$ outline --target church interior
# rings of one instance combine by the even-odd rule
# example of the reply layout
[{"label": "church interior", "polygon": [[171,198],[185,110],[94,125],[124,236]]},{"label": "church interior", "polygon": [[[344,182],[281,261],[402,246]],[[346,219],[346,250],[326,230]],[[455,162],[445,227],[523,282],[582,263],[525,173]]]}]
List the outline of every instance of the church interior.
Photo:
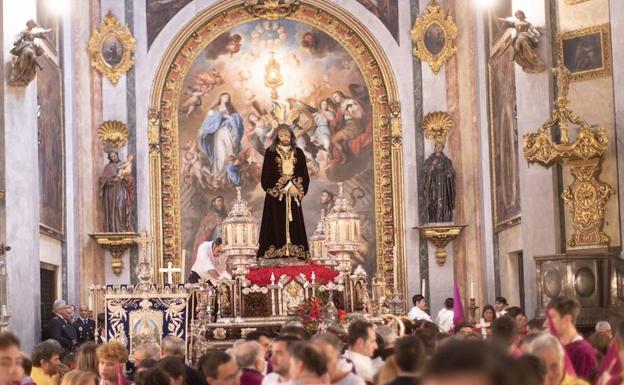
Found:
[{"label": "church interior", "polygon": [[0,0],[1,27],[0,110],[0,332],[12,332],[28,354],[47,338],[67,307],[73,320],[91,319],[90,340],[122,342],[131,357],[145,344],[174,336],[184,341],[189,364],[208,351],[228,349],[255,331],[274,339],[284,323],[299,321],[308,329],[325,330],[359,317],[403,335],[413,322],[452,310],[446,333],[465,323],[486,340],[496,320],[510,310],[525,318],[519,329],[549,322],[562,297],[570,302],[573,326],[586,338],[606,325],[615,330],[624,317],[623,209],[624,195],[624,76],[624,1],[609,0]]}]

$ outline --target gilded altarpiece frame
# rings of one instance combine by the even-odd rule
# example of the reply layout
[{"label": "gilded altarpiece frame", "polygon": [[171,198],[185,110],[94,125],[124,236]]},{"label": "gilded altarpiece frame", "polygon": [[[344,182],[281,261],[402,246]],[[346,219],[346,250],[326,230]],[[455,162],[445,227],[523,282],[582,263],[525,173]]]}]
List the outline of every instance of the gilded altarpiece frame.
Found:
[{"label": "gilded altarpiece frame", "polygon": [[[318,29],[335,39],[351,56],[364,77],[368,90],[372,112],[375,214],[376,274],[385,278],[388,290],[395,290],[406,295],[406,265],[404,247],[404,231],[402,135],[401,116],[396,80],[380,45],[358,21],[330,1],[322,0],[308,0],[286,19],[297,21]],[[181,235],[178,109],[183,91],[182,82],[195,59],[211,41],[228,29],[256,19],[239,3],[223,2],[200,13],[180,31],[163,58],[153,84],[148,122],[152,233],[154,237],[154,267],[155,271],[170,261],[177,266],[181,266]],[[161,274],[154,274],[162,280]]]}]

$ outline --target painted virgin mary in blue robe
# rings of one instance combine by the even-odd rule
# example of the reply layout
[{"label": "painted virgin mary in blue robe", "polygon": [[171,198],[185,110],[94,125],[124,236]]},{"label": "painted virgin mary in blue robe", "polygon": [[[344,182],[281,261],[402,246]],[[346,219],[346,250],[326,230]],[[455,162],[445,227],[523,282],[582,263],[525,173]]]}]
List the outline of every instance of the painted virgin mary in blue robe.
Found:
[{"label": "painted virgin mary in blue robe", "polygon": [[206,155],[213,185],[220,185],[227,180],[233,185],[240,185],[240,167],[237,160],[237,156],[241,149],[241,140],[244,132],[243,121],[231,103],[231,97],[229,93],[222,93],[219,97],[219,102],[212,107],[209,111],[201,125],[199,130],[197,143],[201,151]]}]

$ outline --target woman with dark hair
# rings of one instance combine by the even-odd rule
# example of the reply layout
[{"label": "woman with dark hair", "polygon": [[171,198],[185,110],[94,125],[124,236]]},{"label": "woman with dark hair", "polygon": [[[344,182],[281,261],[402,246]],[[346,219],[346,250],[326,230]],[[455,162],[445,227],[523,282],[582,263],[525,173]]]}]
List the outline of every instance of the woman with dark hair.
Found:
[{"label": "woman with dark hair", "polygon": [[[483,307],[481,320],[482,319],[486,324],[490,325],[486,327],[486,331],[489,336],[491,333],[491,326],[494,321],[496,318],[496,314],[495,310],[493,306],[489,304],[488,304]],[[481,322],[478,324],[476,324],[477,330],[478,328],[480,333],[481,331],[481,326],[479,325]]]},{"label": "woman with dark hair", "polygon": [[198,146],[203,153],[207,156],[212,178],[212,185],[216,187],[223,185],[227,180],[234,185],[240,185],[240,177],[238,166],[232,162],[232,158],[239,154],[241,141],[244,131],[243,120],[232,104],[230,94],[226,92],[219,94],[219,99],[208,112],[200,127],[197,142]]}]

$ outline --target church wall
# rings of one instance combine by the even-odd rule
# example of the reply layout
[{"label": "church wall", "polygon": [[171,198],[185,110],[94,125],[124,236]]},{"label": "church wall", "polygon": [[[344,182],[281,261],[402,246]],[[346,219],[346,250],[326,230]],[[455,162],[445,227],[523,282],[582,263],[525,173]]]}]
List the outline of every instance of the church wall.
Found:
[{"label": "church wall", "polygon": [[[3,97],[5,133],[5,157],[8,161],[6,171],[6,240],[11,249],[7,254],[8,290],[9,305],[11,316],[9,328],[21,338],[24,351],[30,351],[39,337],[40,320],[39,265],[39,200],[37,126],[37,95],[36,82],[31,83],[26,89],[7,86],[5,77],[5,91]],[[3,4],[3,21],[2,25],[3,43],[3,66],[7,67],[11,57],[9,51],[17,34],[25,28],[26,21],[36,16],[35,0],[15,1],[5,0]]]},{"label": "church wall", "polygon": [[76,289],[75,302],[86,304],[91,284],[105,284],[104,252],[88,234],[100,231],[102,220],[98,212],[99,198],[97,191],[97,178],[105,159],[97,145],[96,128],[102,121],[102,101],[101,97],[102,77],[92,68],[86,47],[93,28],[100,24],[100,2],[96,0],[89,1],[71,0],[68,28],[71,40],[67,45],[68,54],[73,67],[71,81],[67,80],[66,98],[71,99],[71,110],[66,113],[67,130],[71,136],[68,140],[68,146],[73,146],[72,157],[68,156],[68,174],[67,189],[73,200],[67,207],[73,211],[73,219],[68,221],[68,256],[71,249],[79,261],[76,269],[79,279]]},{"label": "church wall", "polygon": [[[180,10],[161,31],[147,52],[145,23],[145,2],[134,2],[134,15],[136,23],[135,36],[137,41],[136,58],[136,74],[137,158],[137,196],[142,197],[138,203],[138,216],[139,228],[150,228],[150,215],[157,215],[150,212],[148,197],[149,193],[147,129],[147,113],[153,81],[163,56],[179,30],[203,10],[217,2],[213,0],[195,0]],[[411,46],[408,35],[410,27],[409,2],[399,2],[400,38],[402,45],[398,46],[392,35],[379,19],[365,10],[361,4],[353,1],[342,0],[335,2],[349,12],[371,31],[385,51],[396,77],[400,96],[404,138],[404,175],[406,218],[405,228],[410,229],[417,224],[417,205],[415,191],[416,181],[412,172],[416,166],[416,160],[413,156],[415,131],[413,120],[414,105],[411,71],[405,71],[411,67]],[[408,278],[410,295],[418,291],[419,280],[412,277],[419,277],[418,256],[414,251],[418,249],[418,238],[416,230],[405,230],[406,238],[407,264],[409,269]]]},{"label": "church wall", "polygon": [[[463,232],[452,244],[453,254],[453,277],[460,287],[464,304],[468,304],[469,297],[475,297],[478,304],[482,302],[487,288],[485,282],[485,252],[482,237],[482,213],[483,209],[480,184],[479,149],[484,138],[479,137],[477,121],[478,108],[476,101],[477,96],[476,71],[478,64],[475,54],[477,48],[475,40],[477,31],[476,26],[477,19],[474,8],[469,2],[446,0],[443,5],[451,13],[460,32],[456,40],[457,53],[444,67],[446,78],[446,96],[448,112],[453,117],[455,124],[448,138],[447,150],[457,174],[454,223],[467,225]],[[474,294],[470,289],[470,282],[474,282]],[[446,280],[450,283],[448,274]],[[452,285],[447,284],[450,290]]]},{"label": "church wall", "polygon": [[[591,125],[598,125],[605,128],[609,142],[599,179],[613,187],[614,192],[606,206],[605,224],[604,231],[611,239],[611,246],[617,247],[621,245],[620,233],[619,194],[617,162],[617,156],[614,105],[614,95],[613,76],[609,75],[592,79],[572,82],[570,86],[569,99],[569,108],[584,119]],[[557,11],[558,32],[562,33],[587,27],[610,23],[609,0],[595,0],[575,5],[568,5],[564,0],[559,0]],[[566,222],[566,239],[570,237],[574,230],[570,214],[566,207],[565,214]],[[568,167],[564,166],[563,175],[563,184],[564,188],[571,184],[573,180]],[[611,37],[619,35],[619,31],[611,25]],[[615,73],[622,68],[613,68],[612,73]],[[615,46],[612,41],[611,47]]]},{"label": "church wall", "polygon": [[[613,71],[615,118],[616,130],[616,138],[614,141],[618,150],[617,156],[618,170],[618,188],[620,207],[624,202],[624,189],[620,188],[624,185],[624,134],[622,133],[624,129],[624,38],[619,32],[611,35],[612,43]],[[611,31],[620,31],[624,30],[624,13],[624,2],[616,0],[609,1]],[[620,218],[620,240],[624,239],[624,226],[621,225],[624,220],[624,212],[621,208],[619,212]]]},{"label": "church wall", "polygon": [[40,262],[54,268],[57,272],[56,289],[59,299],[61,296],[63,283],[61,277],[63,262],[62,260],[63,248],[62,244],[56,239],[41,233],[39,241],[39,254]]},{"label": "church wall", "polygon": [[[509,304],[520,306],[521,302],[520,293],[519,289],[520,285],[519,277],[520,273],[517,258],[517,253],[523,250],[522,226],[516,225],[498,233],[498,251],[500,271],[500,295],[506,298]],[[494,304],[494,299],[489,299],[489,304]],[[528,262],[526,256],[524,260]],[[525,281],[525,291],[527,284]]]},{"label": "church wall", "polygon": [[[537,165],[529,166],[524,157],[519,157],[519,171],[522,237],[524,265],[525,299],[526,314],[530,318],[536,315],[537,297],[536,273],[534,257],[539,255],[554,254],[560,250],[559,233],[558,194],[554,168],[546,169]],[[526,133],[535,131],[550,114],[552,97],[552,77],[548,70],[538,74],[528,74],[516,65],[515,80],[516,86],[518,139],[517,144],[518,153],[523,154],[521,137]],[[537,1],[531,8],[526,8],[526,2],[513,1],[514,9],[523,9],[529,21],[535,25],[550,29],[550,17],[548,1]],[[550,35],[543,34],[537,51],[547,67],[551,66]],[[502,250],[512,250],[510,246],[498,245]]]}]

